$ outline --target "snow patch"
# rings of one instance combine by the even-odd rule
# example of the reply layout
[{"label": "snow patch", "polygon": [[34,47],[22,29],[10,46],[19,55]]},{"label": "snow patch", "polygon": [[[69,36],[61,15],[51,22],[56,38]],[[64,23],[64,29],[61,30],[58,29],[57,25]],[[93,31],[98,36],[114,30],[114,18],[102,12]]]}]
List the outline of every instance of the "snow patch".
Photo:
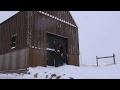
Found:
[{"label": "snow patch", "polygon": [[55,51],[55,49],[47,48],[47,50],[51,51]]},{"label": "snow patch", "polygon": [[19,73],[21,74],[14,73],[0,74],[0,79],[120,79],[120,71],[119,73],[120,68],[120,64],[116,64],[116,65],[103,66],[99,67],[95,66],[84,66],[78,67],[80,66],[66,65],[60,66],[56,68],[57,67],[51,66],[44,67],[40,66],[36,67],[30,67],[26,69],[28,70],[27,74]]},{"label": "snow patch", "polygon": [[15,49],[17,47],[11,47],[11,49]]}]

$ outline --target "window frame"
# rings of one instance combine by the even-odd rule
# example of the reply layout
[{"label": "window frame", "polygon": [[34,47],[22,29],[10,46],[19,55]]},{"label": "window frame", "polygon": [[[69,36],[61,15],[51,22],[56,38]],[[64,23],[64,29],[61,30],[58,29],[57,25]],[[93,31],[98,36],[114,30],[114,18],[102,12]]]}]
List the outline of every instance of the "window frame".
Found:
[{"label": "window frame", "polygon": [[11,41],[11,49],[17,48],[16,47],[16,38],[17,34],[13,35],[12,34]]}]

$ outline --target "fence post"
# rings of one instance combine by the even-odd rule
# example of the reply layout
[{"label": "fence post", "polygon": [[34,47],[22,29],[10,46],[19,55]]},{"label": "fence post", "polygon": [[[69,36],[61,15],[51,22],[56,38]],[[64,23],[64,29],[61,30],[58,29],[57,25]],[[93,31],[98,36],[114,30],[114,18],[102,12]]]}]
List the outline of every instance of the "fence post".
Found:
[{"label": "fence post", "polygon": [[115,54],[113,54],[114,65],[115,63],[116,65],[115,58]]},{"label": "fence post", "polygon": [[96,55],[96,59],[97,65],[98,67],[98,59]]}]

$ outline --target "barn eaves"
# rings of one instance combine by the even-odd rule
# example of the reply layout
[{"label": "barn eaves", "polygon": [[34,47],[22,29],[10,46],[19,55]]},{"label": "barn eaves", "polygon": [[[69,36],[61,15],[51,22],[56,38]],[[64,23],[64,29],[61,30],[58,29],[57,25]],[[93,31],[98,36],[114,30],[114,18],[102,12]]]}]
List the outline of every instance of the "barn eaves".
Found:
[{"label": "barn eaves", "polygon": [[66,21],[54,16],[49,14],[42,11],[39,11],[40,13],[47,16],[57,20],[64,23],[74,27],[76,27],[76,26]]}]

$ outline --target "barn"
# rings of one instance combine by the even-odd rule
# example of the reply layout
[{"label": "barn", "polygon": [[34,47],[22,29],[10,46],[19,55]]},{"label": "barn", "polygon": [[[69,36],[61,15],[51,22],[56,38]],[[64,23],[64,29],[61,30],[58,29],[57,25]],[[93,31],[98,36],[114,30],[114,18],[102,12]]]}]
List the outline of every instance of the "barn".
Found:
[{"label": "barn", "polygon": [[29,67],[33,67],[40,66],[46,67],[47,65],[52,66],[56,65],[55,64],[55,59],[53,51],[57,43],[58,45],[59,41],[66,49],[67,55],[67,60],[69,65],[72,65],[79,66],[79,47],[78,32],[78,28],[76,24],[69,11],[20,11],[14,15],[6,20],[0,24],[0,71],[19,70],[25,69]]}]

